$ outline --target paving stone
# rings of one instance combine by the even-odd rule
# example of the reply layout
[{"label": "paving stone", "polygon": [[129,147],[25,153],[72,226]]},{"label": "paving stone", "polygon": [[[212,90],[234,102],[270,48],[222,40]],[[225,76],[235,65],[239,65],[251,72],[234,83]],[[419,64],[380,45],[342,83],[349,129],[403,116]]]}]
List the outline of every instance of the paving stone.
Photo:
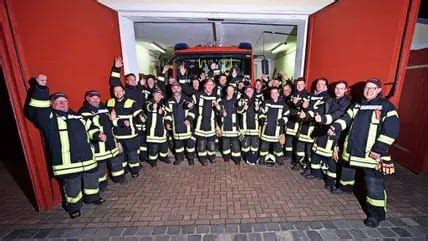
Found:
[{"label": "paving stone", "polygon": [[20,234],[20,230],[16,230],[12,232],[11,232],[3,238],[5,239],[9,239],[7,240],[14,239],[18,238]]},{"label": "paving stone", "polygon": [[338,228],[336,229],[347,229],[351,228],[351,226],[347,221],[343,220],[335,220],[333,221],[334,225]]},{"label": "paving stone", "polygon": [[35,235],[38,231],[37,229],[22,229],[24,230],[20,230],[19,240],[20,239],[28,239]]},{"label": "paving stone", "polygon": [[356,229],[361,229],[366,228],[368,227],[364,224],[363,220],[350,220],[346,222],[353,228]]},{"label": "paving stone", "polygon": [[137,231],[137,227],[129,227],[125,228],[125,229],[122,235],[123,236],[131,236],[135,235]]},{"label": "paving stone", "polygon": [[362,231],[370,238],[381,238],[383,236],[380,232],[375,229],[366,229]]},{"label": "paving stone", "polygon": [[388,218],[388,221],[392,223],[395,226],[403,226],[407,225],[400,219],[402,218],[396,217],[390,217],[392,218]]},{"label": "paving stone", "polygon": [[367,238],[367,236],[362,230],[356,229],[352,229],[348,230],[350,234],[355,238],[353,239],[362,239]]},{"label": "paving stone", "polygon": [[155,241],[169,241],[170,236],[166,235],[159,235],[161,236],[156,236],[155,239]]},{"label": "paving stone", "polygon": [[218,241],[232,241],[232,234],[228,233],[222,233],[218,234]]},{"label": "paving stone", "polygon": [[379,227],[384,228],[386,228],[396,226],[387,220],[384,220],[379,223]]},{"label": "paving stone", "polygon": [[136,235],[151,235],[153,230],[153,228],[151,227],[138,227],[137,230]]},{"label": "paving stone", "polygon": [[305,232],[306,231],[298,230],[296,231],[291,231],[293,238],[293,240],[308,240],[308,238]]},{"label": "paving stone", "polygon": [[248,234],[248,241],[262,241],[262,235],[259,233],[252,233]]},{"label": "paving stone", "polygon": [[236,233],[233,237],[233,241],[247,241],[247,234],[239,233],[237,235]]},{"label": "paving stone", "polygon": [[167,234],[180,234],[181,230],[181,226],[168,226],[167,230]]},{"label": "paving stone", "polygon": [[153,227],[152,235],[158,235],[165,234],[165,233],[167,229],[167,227],[165,226],[155,226],[157,227]]},{"label": "paving stone", "polygon": [[217,241],[217,239],[218,239],[216,234],[207,234],[203,236],[203,241]]},{"label": "paving stone", "polygon": [[337,230],[335,231],[336,235],[340,238],[338,239],[352,239],[352,237],[348,231],[346,230]]},{"label": "paving stone", "polygon": [[[66,233],[67,229],[62,228],[58,228],[56,229],[52,229],[51,232],[50,232],[48,237],[51,238],[56,238],[61,237]],[[84,233],[88,231],[88,229],[83,229],[82,232],[82,234],[86,234]]]},{"label": "paving stone", "polygon": [[131,236],[126,236],[126,239],[124,240],[129,241],[140,241],[140,238],[139,237]]},{"label": "paving stone", "polygon": [[263,240],[266,241],[278,241],[278,240],[275,233],[269,232],[271,233],[263,233]]},{"label": "paving stone", "polygon": [[40,230],[31,238],[36,239],[42,239],[47,238],[51,230],[52,229],[44,229]]},{"label": "paving stone", "polygon": [[306,235],[308,236],[310,240],[319,241],[323,240],[322,239],[321,235],[316,231],[312,230],[308,231],[306,231]]},{"label": "paving stone", "polygon": [[267,230],[266,227],[267,226],[263,223],[255,223],[257,224],[253,224],[254,233],[255,232],[263,232]]},{"label": "paving stone", "polygon": [[298,230],[303,231],[308,230],[310,229],[308,223],[309,222],[296,222],[294,225],[297,231]]},{"label": "paving stone", "polygon": [[198,225],[197,228],[196,232],[199,233],[209,233],[210,229],[210,226],[208,225]]},{"label": "paving stone", "polygon": [[420,227],[406,227],[405,229],[413,236],[411,237],[424,238],[426,235],[425,234]]},{"label": "paving stone", "polygon": [[[110,241],[122,241],[126,240],[126,237],[112,237],[111,236]],[[83,241],[83,239],[79,240],[82,241]]]},{"label": "paving stone", "polygon": [[415,226],[420,226],[418,223],[411,218],[403,218],[401,219],[403,223],[404,223],[408,226],[414,227]]},{"label": "paving stone", "polygon": [[240,233],[251,233],[253,231],[252,228],[252,224],[240,224],[239,227]]},{"label": "paving stone", "polygon": [[308,224],[311,230],[312,229],[320,229],[324,228],[324,227],[320,221],[311,221],[309,222],[308,223]]},{"label": "paving stone", "polygon": [[411,237],[411,235],[408,231],[403,228],[399,227],[392,227],[391,230],[397,234],[398,234],[399,237]]},{"label": "paving stone", "polygon": [[190,241],[201,241],[202,237],[201,235],[189,235],[187,240]]},{"label": "paving stone", "polygon": [[183,226],[182,229],[182,234],[194,234],[195,232],[196,227],[192,225],[185,225],[187,226]]},{"label": "paving stone", "polygon": [[383,237],[387,238],[392,237],[397,237],[397,235],[393,232],[392,232],[390,228],[379,228],[377,229],[381,234],[382,232]]},{"label": "paving stone", "polygon": [[153,237],[151,236],[144,236],[139,239],[142,241],[153,241]]},{"label": "paving stone", "polygon": [[270,231],[280,231],[280,225],[277,223],[267,223],[266,226],[267,230]]},{"label": "paving stone", "polygon": [[277,233],[277,239],[280,241],[284,241],[293,240],[293,236],[292,231],[281,231]]},{"label": "paving stone", "polygon": [[327,229],[335,229],[338,227],[332,222],[334,221],[328,220],[324,220],[320,222],[322,223],[322,225]]},{"label": "paving stone", "polygon": [[214,225],[212,226],[211,227],[211,233],[224,233],[225,231],[225,226],[223,225]]},{"label": "paving stone", "polygon": [[295,230],[295,228],[294,224],[290,223],[281,223],[280,226],[281,230],[284,231]]},{"label": "paving stone", "polygon": [[319,232],[322,237],[326,240],[338,239],[339,237],[337,236],[335,231],[333,230],[320,230]]},{"label": "paving stone", "polygon": [[174,235],[170,237],[170,241],[187,241],[187,236],[185,235]]},{"label": "paving stone", "polygon": [[415,220],[420,226],[428,226],[428,216],[426,217],[416,217]]},{"label": "paving stone", "polygon": [[235,233],[239,232],[239,225],[235,224],[227,224],[225,228],[227,234],[228,233]]}]

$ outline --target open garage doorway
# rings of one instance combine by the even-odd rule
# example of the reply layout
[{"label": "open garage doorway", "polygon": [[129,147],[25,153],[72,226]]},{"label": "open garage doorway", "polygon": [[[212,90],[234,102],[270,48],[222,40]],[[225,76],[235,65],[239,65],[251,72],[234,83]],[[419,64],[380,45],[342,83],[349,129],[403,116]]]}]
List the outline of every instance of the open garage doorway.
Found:
[{"label": "open garage doorway", "polygon": [[[227,75],[232,66],[238,67],[243,75],[254,81],[265,73],[270,78],[276,78],[283,73],[290,78],[301,75],[296,73],[297,25],[289,24],[272,24],[257,22],[228,21],[211,19],[207,21],[189,21],[182,21],[142,21],[134,22],[138,70],[140,74],[158,74],[163,65],[180,62],[181,55],[174,51],[176,44],[185,43],[189,49],[195,48],[195,56],[190,57],[186,60],[191,59],[196,73],[204,72],[207,77],[212,69],[210,64],[215,63],[219,71]],[[241,57],[228,55],[221,51],[235,47],[240,48],[252,48]],[[262,61],[266,63],[263,68]],[[301,69],[297,67],[297,73]]]}]

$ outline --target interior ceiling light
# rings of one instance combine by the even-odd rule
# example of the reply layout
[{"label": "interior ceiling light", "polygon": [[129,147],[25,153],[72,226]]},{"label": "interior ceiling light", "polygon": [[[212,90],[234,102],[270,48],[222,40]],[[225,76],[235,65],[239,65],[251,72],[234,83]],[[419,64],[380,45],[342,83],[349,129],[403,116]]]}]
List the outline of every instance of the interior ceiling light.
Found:
[{"label": "interior ceiling light", "polygon": [[163,48],[158,44],[154,42],[152,42],[151,44],[150,42],[150,46],[157,50],[158,51],[162,53],[165,53],[165,49]]},{"label": "interior ceiling light", "polygon": [[275,47],[271,49],[271,53],[273,53],[274,54],[282,51],[285,50],[286,46],[286,45],[285,41],[284,43],[281,43],[276,46]]}]

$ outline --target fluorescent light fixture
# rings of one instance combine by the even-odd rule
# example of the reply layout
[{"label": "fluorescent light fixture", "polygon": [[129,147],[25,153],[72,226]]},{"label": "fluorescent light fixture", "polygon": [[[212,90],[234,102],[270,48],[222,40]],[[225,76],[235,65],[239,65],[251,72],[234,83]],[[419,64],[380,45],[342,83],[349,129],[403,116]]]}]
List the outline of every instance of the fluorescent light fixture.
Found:
[{"label": "fluorescent light fixture", "polygon": [[153,42],[149,44],[151,45],[150,46],[157,50],[158,51],[162,53],[165,53],[165,49],[164,49],[158,44],[154,42]]},{"label": "fluorescent light fixture", "polygon": [[276,46],[275,47],[271,49],[271,51],[273,54],[276,53],[280,52],[284,50],[285,50],[286,46],[286,45],[285,41],[284,43],[281,43]]}]

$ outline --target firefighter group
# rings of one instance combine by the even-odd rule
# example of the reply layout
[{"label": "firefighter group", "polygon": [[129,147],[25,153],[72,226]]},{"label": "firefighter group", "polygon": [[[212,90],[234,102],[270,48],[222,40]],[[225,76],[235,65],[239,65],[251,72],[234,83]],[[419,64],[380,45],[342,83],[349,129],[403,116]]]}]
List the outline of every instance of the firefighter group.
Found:
[{"label": "firefighter group", "polygon": [[156,168],[158,161],[175,165],[193,165],[197,162],[204,166],[215,164],[217,152],[221,153],[223,161],[237,164],[273,166],[289,166],[307,179],[319,179],[332,194],[352,193],[357,170],[362,170],[366,187],[367,219],[363,222],[370,227],[377,227],[380,221],[385,220],[386,208],[385,175],[394,173],[394,166],[389,155],[389,149],[398,135],[399,121],[396,109],[381,93],[381,81],[375,78],[366,80],[361,99],[353,102],[346,95],[348,87],[344,80],[329,84],[326,78],[315,79],[314,92],[309,92],[305,78],[298,78],[291,82],[284,73],[271,80],[264,75],[253,83],[239,73],[239,69],[233,66],[227,75],[215,70],[208,73],[191,74],[185,63],[181,64],[175,76],[171,75],[171,66],[166,65],[158,76],[147,75],[138,80],[134,74],[125,75],[125,85],[121,81],[122,58],[115,58],[109,81],[112,97],[103,103],[98,90],[89,90],[85,93],[83,106],[76,112],[69,109],[67,94],[60,92],[50,94],[47,85],[47,75],[38,75],[29,91],[29,99],[26,110],[28,118],[42,131],[49,155],[49,166],[53,174],[60,182],[63,189],[65,208],[71,218],[79,217],[83,203],[99,205],[105,202],[99,193],[107,189],[108,178],[113,182],[123,184],[127,182],[127,177],[134,178],[139,177],[143,161]]}]

